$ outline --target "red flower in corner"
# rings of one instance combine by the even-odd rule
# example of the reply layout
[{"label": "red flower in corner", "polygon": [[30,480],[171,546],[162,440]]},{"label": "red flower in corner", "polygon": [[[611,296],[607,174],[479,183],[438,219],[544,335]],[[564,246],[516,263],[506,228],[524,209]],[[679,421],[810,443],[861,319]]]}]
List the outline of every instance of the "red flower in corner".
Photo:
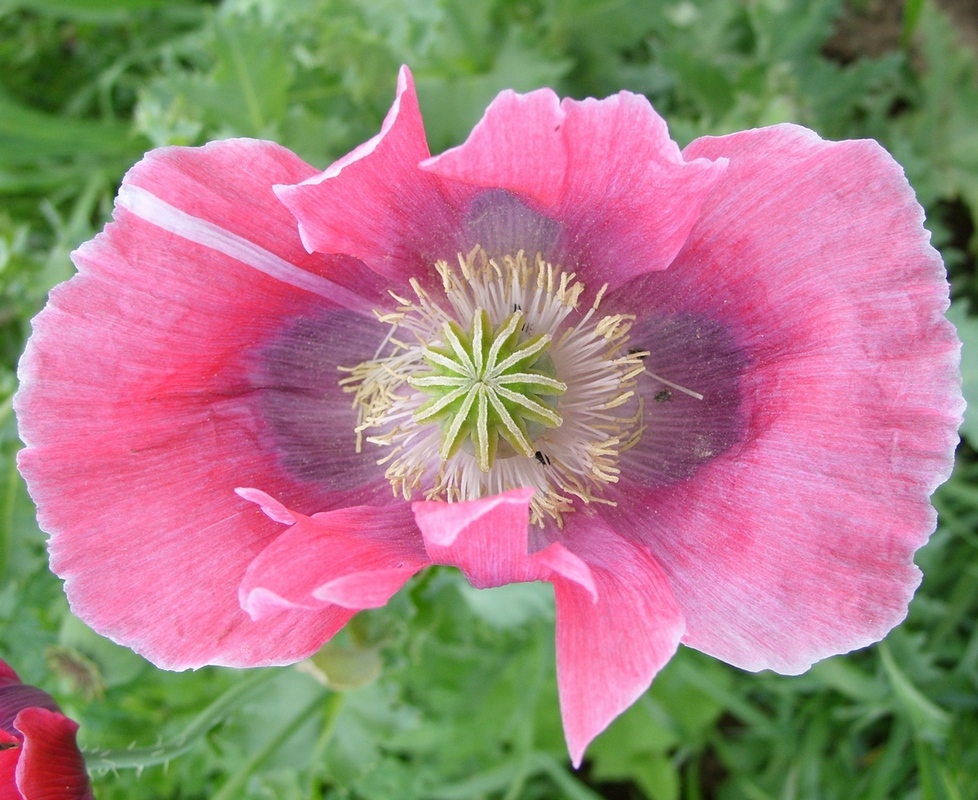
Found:
[{"label": "red flower in corner", "polygon": [[922,212],[898,165],[874,141],[829,142],[789,124],[695,141],[681,152],[646,99],[626,92],[605,100],[561,101],[550,91],[500,94],[464,145],[431,159],[410,74],[403,70],[393,108],[378,135],[321,173],[273,143],[239,140],[153,151],[125,177],[112,225],[73,255],[80,274],[53,292],[22,361],[17,407],[26,448],[20,459],[74,611],[101,632],[170,668],[286,664],[311,654],[359,609],[379,606],[428,563],[455,565],[478,588],[529,580],[550,581],[556,594],[558,680],[567,741],[575,764],[593,737],[641,694],[681,642],[747,669],[798,673],[818,659],[875,642],[903,618],[920,576],[912,558],[936,524],[928,496],[950,471],[962,404],[944,268],[922,225]]},{"label": "red flower in corner", "polygon": [[84,760],[76,744],[77,723],[64,716],[51,696],[37,688],[23,684],[14,670],[0,659],[0,797],[4,800],[93,800]]}]

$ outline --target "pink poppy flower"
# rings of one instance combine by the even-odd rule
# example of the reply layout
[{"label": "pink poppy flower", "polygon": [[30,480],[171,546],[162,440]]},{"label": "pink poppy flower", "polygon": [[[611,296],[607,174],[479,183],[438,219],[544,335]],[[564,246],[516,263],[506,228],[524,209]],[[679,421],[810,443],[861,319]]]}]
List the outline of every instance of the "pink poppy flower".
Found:
[{"label": "pink poppy flower", "polygon": [[39,689],[23,684],[14,670],[0,659],[0,797],[4,800],[93,800],[94,796],[90,786],[84,760],[76,744],[77,723],[64,716],[51,696]]},{"label": "pink poppy flower", "polygon": [[151,152],[126,175],[110,226],[73,255],[80,274],[53,291],[23,358],[17,406],[26,448],[19,458],[74,611],[97,630],[167,668],[286,664],[310,655],[361,609],[381,606],[417,571],[430,564],[456,565],[475,587],[548,580],[556,590],[558,683],[568,745],[575,765],[592,739],[641,694],[681,642],[746,669],[799,673],[818,659],[873,643],[901,620],[920,577],[912,557],[936,525],[928,495],[950,472],[961,410],[957,337],[943,315],[949,299],[945,273],[899,165],[873,141],[828,142],[793,124],[699,139],[681,152],[646,99],[626,92],[605,100],[561,101],[550,91],[499,94],[464,145],[431,158],[410,73],[405,69],[380,134],[321,172],[270,142],[235,140]]}]

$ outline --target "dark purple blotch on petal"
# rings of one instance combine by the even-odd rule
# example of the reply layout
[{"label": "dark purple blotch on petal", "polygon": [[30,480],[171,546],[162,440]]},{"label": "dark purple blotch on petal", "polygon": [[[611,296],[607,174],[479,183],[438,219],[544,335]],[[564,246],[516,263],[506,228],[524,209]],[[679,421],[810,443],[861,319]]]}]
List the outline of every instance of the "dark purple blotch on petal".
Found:
[{"label": "dark purple blotch on petal", "polygon": [[[639,443],[621,455],[622,481],[654,489],[689,479],[701,465],[723,454],[743,439],[747,428],[741,409],[740,381],[748,364],[746,354],[738,346],[729,328],[721,321],[701,314],[654,312],[637,320],[630,333],[630,348],[650,352],[643,360],[647,372],[639,378],[637,389],[644,401],[644,432]],[[683,392],[677,385],[701,395],[702,399]]]},{"label": "dark purple blotch on petal", "polygon": [[281,467],[294,479],[328,492],[345,492],[382,481],[389,495],[389,487],[371,449],[357,454],[355,428],[357,423],[352,394],[345,392],[338,382],[347,375],[339,367],[352,367],[373,357],[390,328],[375,319],[345,310],[331,310],[312,317],[300,317],[293,320],[270,342],[253,352],[250,378],[269,442],[269,449],[276,453]]},{"label": "dark purple blotch on petal", "polygon": [[530,208],[516,194],[500,189],[489,189],[476,196],[466,210],[458,247],[460,252],[466,253],[478,245],[482,246],[492,258],[497,258],[507,255],[513,255],[522,249],[531,259],[538,253],[551,260],[557,259],[558,245],[562,235],[562,227],[558,222],[540,214]]}]

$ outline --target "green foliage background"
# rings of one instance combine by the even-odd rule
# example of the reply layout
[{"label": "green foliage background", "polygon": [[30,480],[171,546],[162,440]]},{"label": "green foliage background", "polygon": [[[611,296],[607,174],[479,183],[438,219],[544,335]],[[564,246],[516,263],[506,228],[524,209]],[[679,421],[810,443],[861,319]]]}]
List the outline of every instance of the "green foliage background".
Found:
[{"label": "green foliage background", "polygon": [[[978,94],[974,55],[961,47],[947,18],[923,0],[907,0],[881,52],[848,55],[835,34],[843,0],[341,0],[0,0],[0,614],[0,652],[26,679],[51,691],[80,727],[99,798],[459,799],[482,798],[772,799],[978,798],[978,460],[978,341],[975,216],[978,211]],[[59,583],[47,570],[44,541],[12,459],[19,445],[10,406],[18,354],[49,288],[72,274],[67,252],[102,228],[122,173],[150,147],[241,135],[274,139],[322,167],[377,131],[393,94],[399,64],[413,67],[433,151],[461,142],[497,90],[549,85],[574,98],[630,90],[645,93],[668,120],[677,141],[782,121],[800,122],[831,138],[876,137],[902,162],[928,212],[928,223],[949,267],[955,301],[950,312],[964,339],[965,392],[972,398],[955,476],[935,495],[941,526],[917,559],[926,576],[906,623],[875,648],[822,662],[801,678],[747,674],[683,649],[642,699],[595,742],[580,773],[568,769],[555,698],[552,599],[545,586],[523,585],[477,593],[450,570],[429,570],[384,609],[362,614],[318,657],[331,689],[300,669],[166,673],[94,634],[69,614]],[[882,5],[852,0],[848,20]]]}]

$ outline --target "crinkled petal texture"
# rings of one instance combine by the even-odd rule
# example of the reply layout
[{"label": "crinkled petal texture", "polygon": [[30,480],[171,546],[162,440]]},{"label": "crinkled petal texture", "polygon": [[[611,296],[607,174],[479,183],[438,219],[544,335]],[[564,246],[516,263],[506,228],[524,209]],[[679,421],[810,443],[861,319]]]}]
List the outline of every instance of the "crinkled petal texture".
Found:
[{"label": "crinkled petal texture", "polygon": [[543,215],[560,223],[564,234],[549,257],[554,261],[572,265],[591,283],[617,285],[631,277],[667,267],[684,242],[704,200],[725,170],[724,160],[685,159],[669,136],[665,123],[644,97],[626,92],[603,100],[561,100],[547,88],[523,96],[507,90],[496,98],[464,144],[424,163],[424,170],[449,181],[465,183],[476,197],[480,186],[502,188],[518,196]]},{"label": "crinkled petal texture", "polygon": [[[936,515],[927,497],[950,473],[962,409],[958,371],[959,341],[943,315],[949,300],[943,266],[923,227],[923,214],[898,165],[874,141],[825,142],[806,129],[785,125],[692,142],[687,156],[730,159],[728,172],[708,200],[688,240],[668,272],[640,279],[622,290],[621,297],[649,317],[710,319],[705,335],[718,341],[718,371],[736,376],[740,397],[736,426],[725,411],[722,451],[688,471],[693,458],[681,452],[682,479],[670,485],[642,458],[656,454],[654,436],[627,454],[614,496],[619,505],[604,514],[615,528],[646,544],[659,561],[688,624],[683,642],[746,669],[799,673],[817,659],[875,642],[902,620],[920,577],[912,556],[934,529]],[[705,391],[724,391],[723,380],[703,376]],[[637,342],[654,351],[655,341]],[[669,370],[668,356],[657,370]]]},{"label": "crinkled petal texture", "polygon": [[[170,148],[153,152],[127,174],[111,225],[73,255],[79,274],[53,291],[48,306],[34,321],[34,332],[20,366],[22,387],[15,401],[26,446],[18,460],[50,539],[51,567],[63,577],[73,610],[100,632],[131,647],[163,667],[186,668],[211,663],[242,666],[291,663],[315,651],[350,615],[331,604],[316,611],[252,618],[238,603],[238,588],[250,567],[283,529],[233,493],[239,485],[256,485],[297,507],[323,511],[360,499],[390,503],[390,489],[370,457],[354,452],[355,415],[337,383],[340,351],[354,364],[372,355],[387,329],[371,316],[382,289],[355,260],[309,255],[301,245],[293,218],[272,194],[274,183],[307,179],[315,171],[286,150],[267,142],[231,140],[196,149]],[[297,377],[287,367],[299,361],[311,369]],[[310,438],[322,444],[312,460]]]},{"label": "crinkled petal texture", "polygon": [[[556,222],[557,234],[544,253],[552,260],[570,265],[596,287],[619,284],[633,276],[666,268],[685,240],[707,195],[725,171],[724,160],[684,159],[662,120],[644,97],[624,92],[607,100],[562,101],[549,89],[522,95],[507,91],[497,96],[464,145],[430,159],[410,71],[404,67],[399,77],[397,97],[379,135],[323,172],[298,185],[277,187],[278,195],[298,219],[304,243],[315,252],[353,254],[376,272],[402,284],[412,277],[430,284],[432,263],[439,257],[453,262],[459,252],[488,242],[474,239],[468,223],[474,215],[509,217],[509,204],[495,201],[514,196],[539,218]],[[509,230],[508,251],[532,250],[534,220]],[[484,235],[494,226],[484,222],[474,230]]]}]

